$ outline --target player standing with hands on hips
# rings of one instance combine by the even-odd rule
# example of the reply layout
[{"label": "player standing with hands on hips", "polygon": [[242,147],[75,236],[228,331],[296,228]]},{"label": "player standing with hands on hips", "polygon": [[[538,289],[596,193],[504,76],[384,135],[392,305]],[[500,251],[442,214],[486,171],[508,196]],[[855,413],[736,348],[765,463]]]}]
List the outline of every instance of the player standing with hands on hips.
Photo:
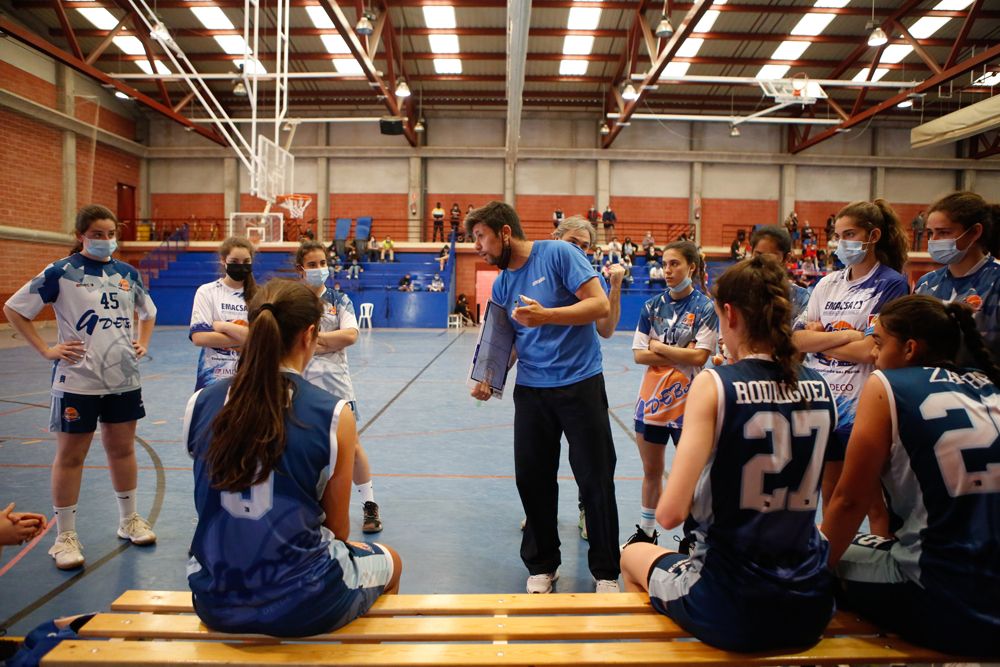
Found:
[{"label": "player standing with hands on hips", "polygon": [[[493,287],[491,299],[511,314],[519,372],[513,393],[515,408],[514,446],[516,482],[526,518],[520,554],[530,573],[526,586],[528,593],[551,593],[560,565],[559,541],[556,524],[560,438],[565,433],[569,446],[569,459],[583,500],[589,535],[589,567],[595,579],[597,592],[617,592],[619,571],[618,523],[613,478],[616,460],[608,417],[600,347],[594,323],[609,314],[609,304],[596,273],[580,250],[560,241],[527,241],[515,210],[503,202],[492,202],[468,214],[465,228],[481,258],[502,270]],[[482,382],[472,392],[473,397],[485,401],[493,395],[489,386]]]}]

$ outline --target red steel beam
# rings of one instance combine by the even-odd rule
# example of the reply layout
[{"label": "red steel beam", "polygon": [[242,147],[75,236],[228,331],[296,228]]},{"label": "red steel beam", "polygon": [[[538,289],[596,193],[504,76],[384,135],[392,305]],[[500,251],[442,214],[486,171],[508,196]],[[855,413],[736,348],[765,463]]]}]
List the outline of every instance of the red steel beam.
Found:
[{"label": "red steel beam", "polygon": [[83,60],[84,56],[74,31],[68,20],[63,4],[58,0],[52,0],[52,4],[62,28],[63,33],[69,44],[72,52],[78,59]]},{"label": "red steel beam", "polygon": [[211,129],[201,126],[154,99],[87,63],[5,18],[0,15],[0,30],[22,43],[108,86],[114,87],[143,105],[217,143],[224,146],[228,145],[224,139]]},{"label": "red steel beam", "polygon": [[[860,36],[859,42],[855,49],[836,66],[831,71],[825,78],[835,79],[839,78],[866,53],[869,48],[867,42],[868,34]],[[922,0],[907,0],[902,6],[894,11],[885,19],[881,22],[880,27],[888,32],[891,32],[891,23],[904,17],[920,4]]]},{"label": "red steel beam", "polygon": [[987,65],[1000,57],[1000,43],[991,48],[981,52],[941,72],[930,77],[913,88],[892,96],[876,105],[871,107],[860,113],[853,115],[839,125],[831,128],[791,148],[790,152],[797,153],[811,146],[815,145],[839,132],[855,126],[879,114],[891,109],[900,102],[908,98],[910,94],[918,94],[934,88],[958,77],[978,67]]},{"label": "red steel beam", "polygon": [[911,35],[909,31],[899,20],[893,22],[902,35],[904,39],[912,48],[930,70],[936,74],[941,72],[942,68],[938,62],[928,54],[921,44]]},{"label": "red steel beam", "polygon": [[973,159],[980,159],[1000,154],[1000,131],[995,131],[977,135],[969,139],[968,149],[968,156]]},{"label": "red steel beam", "polygon": [[967,44],[968,34],[978,15],[982,11],[983,0],[976,0],[969,8],[969,9],[959,33],[946,60],[944,67],[949,68],[954,64],[962,47]]}]

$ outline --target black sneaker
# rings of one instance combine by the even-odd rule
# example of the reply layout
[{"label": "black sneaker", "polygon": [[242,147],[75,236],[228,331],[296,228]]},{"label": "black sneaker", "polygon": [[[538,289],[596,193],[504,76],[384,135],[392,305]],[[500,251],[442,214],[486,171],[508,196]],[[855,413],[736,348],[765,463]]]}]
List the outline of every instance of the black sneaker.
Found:
[{"label": "black sneaker", "polygon": [[689,555],[691,548],[694,544],[694,538],[689,536],[682,538],[675,535],[674,539],[678,544],[677,550],[679,554]]},{"label": "black sneaker", "polygon": [[376,533],[381,532],[383,528],[379,513],[379,505],[372,501],[366,501],[363,506],[363,524],[362,529],[363,533]]},{"label": "black sneaker", "polygon": [[657,544],[659,533],[654,530],[653,536],[649,536],[639,525],[636,525],[636,532],[631,536],[628,539],[621,547],[623,549],[632,544],[637,543],[644,543]]}]

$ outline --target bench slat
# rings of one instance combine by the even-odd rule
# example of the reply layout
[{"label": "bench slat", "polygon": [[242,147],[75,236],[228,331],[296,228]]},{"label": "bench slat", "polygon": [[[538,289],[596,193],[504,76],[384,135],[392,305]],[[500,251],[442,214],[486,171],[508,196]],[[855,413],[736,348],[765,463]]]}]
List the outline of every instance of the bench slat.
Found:
[{"label": "bench slat", "polygon": [[674,663],[723,666],[760,665],[837,664],[847,662],[881,664],[897,662],[944,662],[954,659],[931,650],[915,647],[895,638],[830,638],[805,651],[756,654],[739,654],[718,650],[697,642],[633,642],[493,645],[485,644],[399,644],[379,645],[357,644],[331,646],[320,644],[291,644],[263,646],[199,642],[97,642],[77,640],[63,641],[41,661],[47,667],[69,667],[75,665],[110,665],[116,667],[147,665],[244,665],[251,667],[270,665],[363,665],[367,666],[454,665],[486,666],[491,665],[660,665]]}]

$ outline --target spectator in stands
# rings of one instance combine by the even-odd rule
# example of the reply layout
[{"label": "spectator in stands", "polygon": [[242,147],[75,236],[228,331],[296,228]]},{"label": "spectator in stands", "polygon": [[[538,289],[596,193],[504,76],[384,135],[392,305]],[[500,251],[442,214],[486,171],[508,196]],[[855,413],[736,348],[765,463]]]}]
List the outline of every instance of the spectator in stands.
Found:
[{"label": "spectator in stands", "polygon": [[359,258],[357,249],[356,244],[352,244],[347,247],[346,258],[348,263],[354,260],[358,260]]},{"label": "spectator in stands", "polygon": [[661,265],[654,261],[649,264],[648,279],[648,286],[653,287],[660,286],[666,289],[666,283],[664,271]]},{"label": "spectator in stands", "polygon": [[561,208],[557,208],[553,213],[553,225],[555,230],[560,225],[565,217],[563,210]]},{"label": "spectator in stands", "polygon": [[826,222],[825,229],[825,236],[827,244],[834,234],[835,224],[835,215],[831,213]]},{"label": "spectator in stands", "polygon": [[428,288],[428,291],[435,292],[442,292],[445,288],[445,284],[439,274],[435,274],[433,279]]},{"label": "spectator in stands", "polygon": [[914,218],[911,224],[914,242],[914,250],[919,251],[921,246],[923,237],[926,227],[926,221],[924,211],[920,211]]},{"label": "spectator in stands", "polygon": [[360,277],[360,272],[364,271],[357,259],[354,259],[348,267],[346,274],[347,279],[351,279],[357,281]]},{"label": "spectator in stands", "polygon": [[478,322],[471,311],[466,295],[463,293],[459,294],[454,307],[454,313],[461,315],[463,318],[463,326],[477,326]]},{"label": "spectator in stands", "polygon": [[593,251],[592,262],[595,267],[602,267],[604,262],[604,256],[605,254],[603,249],[600,245],[595,243],[593,247],[594,253]]},{"label": "spectator in stands", "polygon": [[663,249],[659,247],[653,246],[653,255],[652,259],[658,264],[662,266],[663,262]]},{"label": "spectator in stands", "polygon": [[375,235],[372,233],[368,240],[367,251],[367,259],[369,262],[373,262],[380,256],[380,245]]},{"label": "spectator in stands", "polygon": [[337,252],[336,242],[332,240],[326,249],[328,258],[328,264],[340,258]]},{"label": "spectator in stands", "polygon": [[622,246],[616,237],[612,237],[611,241],[608,244],[607,252],[608,260],[612,263],[620,263],[622,254]]},{"label": "spectator in stands", "polygon": [[747,254],[746,247],[746,234],[743,229],[738,230],[735,238],[731,244],[730,249],[730,261],[740,261],[746,258]]},{"label": "spectator in stands", "polygon": [[433,228],[433,234],[432,241],[436,241],[439,240],[439,234],[441,242],[445,240],[443,229],[443,225],[445,213],[444,209],[442,207],[441,202],[437,202],[432,212]]},{"label": "spectator in stands", "polygon": [[651,257],[651,251],[655,246],[655,239],[651,231],[647,231],[645,237],[643,238],[642,245],[643,251],[647,258],[647,262]]},{"label": "spectator in stands", "polygon": [[632,241],[630,236],[626,236],[623,244],[622,245],[622,250],[623,256],[629,258],[630,262],[634,262],[634,258],[637,251],[637,247],[633,241]]},{"label": "spectator in stands", "polygon": [[600,215],[594,205],[591,205],[586,214],[586,218],[590,223],[594,229],[596,234],[598,222],[600,219]]},{"label": "spectator in stands", "polygon": [[332,277],[337,277],[340,272],[344,270],[339,256],[335,255],[330,269]]},{"label": "spectator in stands", "polygon": [[632,275],[633,263],[631,257],[627,254],[623,256],[622,262],[620,265],[624,271],[624,274],[622,278],[623,284],[627,287],[631,287],[634,279]]},{"label": "spectator in stands", "polygon": [[458,203],[454,202],[450,212],[450,225],[451,229],[450,233],[457,243],[461,240],[460,225],[462,216],[460,207]]},{"label": "spectator in stands", "polygon": [[444,271],[445,266],[450,256],[450,246],[446,245],[442,247],[442,248],[437,259],[439,266],[439,271]]},{"label": "spectator in stands", "polygon": [[414,287],[412,279],[411,274],[407,273],[398,281],[398,291],[414,292]]},{"label": "spectator in stands", "polygon": [[386,257],[388,254],[389,262],[394,262],[394,243],[390,236],[386,236],[381,245],[380,259],[381,263],[386,261]]},{"label": "spectator in stands", "polygon": [[785,226],[789,233],[792,240],[792,247],[794,248],[798,244],[800,236],[799,229],[799,223],[797,215],[795,211],[792,211],[786,219],[785,222]]},{"label": "spectator in stands", "polygon": [[602,215],[602,221],[604,232],[604,237],[606,241],[614,235],[615,227],[617,220],[616,214],[613,212],[609,203]]}]

